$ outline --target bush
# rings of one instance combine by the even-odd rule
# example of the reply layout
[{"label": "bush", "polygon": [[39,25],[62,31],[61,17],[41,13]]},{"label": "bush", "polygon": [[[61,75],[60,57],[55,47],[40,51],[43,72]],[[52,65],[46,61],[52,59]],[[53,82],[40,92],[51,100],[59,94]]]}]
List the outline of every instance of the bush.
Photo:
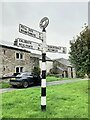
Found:
[{"label": "bush", "polygon": [[42,70],[38,67],[34,67],[32,71],[34,73],[38,75],[40,75],[41,71]]},{"label": "bush", "polygon": [[78,78],[84,78],[85,74],[86,73],[82,70],[78,70],[77,73],[76,73]]},{"label": "bush", "polygon": [[0,84],[0,88],[10,88],[12,86],[8,83],[10,82],[1,82]]},{"label": "bush", "polygon": [[50,73],[53,74],[58,74],[57,67],[52,67],[54,68],[50,69]]}]

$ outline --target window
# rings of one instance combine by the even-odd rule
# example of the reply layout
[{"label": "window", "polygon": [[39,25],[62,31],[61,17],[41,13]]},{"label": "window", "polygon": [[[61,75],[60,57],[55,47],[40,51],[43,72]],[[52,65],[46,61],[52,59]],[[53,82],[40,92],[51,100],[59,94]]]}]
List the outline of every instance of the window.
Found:
[{"label": "window", "polygon": [[20,72],[19,71],[19,67],[16,67],[16,73]]},{"label": "window", "polygon": [[5,49],[4,51],[4,56],[5,54]]},{"label": "window", "polygon": [[16,53],[16,58],[19,59],[19,53]]},{"label": "window", "polygon": [[23,54],[20,54],[20,59],[23,59]]},{"label": "window", "polygon": [[4,66],[3,71],[5,71],[5,67]]},{"label": "window", "polygon": [[23,67],[16,67],[15,70],[16,74],[17,73],[23,72]]},{"label": "window", "polygon": [[23,67],[20,67],[20,72],[23,72]]},{"label": "window", "polygon": [[23,55],[25,54],[21,53],[16,53],[16,59],[18,59],[22,60],[24,58]]}]

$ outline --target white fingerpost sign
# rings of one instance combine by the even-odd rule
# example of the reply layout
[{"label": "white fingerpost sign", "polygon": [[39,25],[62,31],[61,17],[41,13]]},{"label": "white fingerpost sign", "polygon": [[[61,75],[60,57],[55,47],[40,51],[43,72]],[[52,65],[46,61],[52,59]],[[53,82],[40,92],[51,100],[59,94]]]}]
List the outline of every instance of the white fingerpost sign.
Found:
[{"label": "white fingerpost sign", "polygon": [[33,29],[21,24],[19,24],[19,32],[32,37],[42,40],[42,33]]},{"label": "white fingerpost sign", "polygon": [[56,52],[66,54],[66,47],[56,46],[51,45],[47,45],[47,52],[51,52],[56,53]]},{"label": "white fingerpost sign", "polygon": [[23,39],[21,38],[17,38],[15,41],[17,46],[19,47],[31,49],[36,50],[42,51],[42,44],[40,43],[35,42],[28,40]]}]

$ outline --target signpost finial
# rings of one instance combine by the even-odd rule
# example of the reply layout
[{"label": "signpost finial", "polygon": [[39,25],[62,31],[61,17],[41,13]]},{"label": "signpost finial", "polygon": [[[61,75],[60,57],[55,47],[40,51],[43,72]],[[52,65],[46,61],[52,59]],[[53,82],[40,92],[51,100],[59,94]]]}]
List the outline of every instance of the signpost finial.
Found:
[{"label": "signpost finial", "polygon": [[41,29],[46,30],[44,29],[48,26],[49,22],[49,19],[47,17],[43,17],[45,18],[42,18],[39,25]]}]

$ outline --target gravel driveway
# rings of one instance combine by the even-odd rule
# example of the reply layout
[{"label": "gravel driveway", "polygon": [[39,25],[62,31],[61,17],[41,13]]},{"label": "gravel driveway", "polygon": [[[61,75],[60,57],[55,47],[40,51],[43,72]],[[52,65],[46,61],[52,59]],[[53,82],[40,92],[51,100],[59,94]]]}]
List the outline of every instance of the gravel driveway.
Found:
[{"label": "gravel driveway", "polygon": [[[59,81],[47,82],[47,86],[55,85],[59,84],[63,84],[72,82],[76,82],[84,80],[87,80],[85,79],[77,79],[79,80],[75,79],[77,80],[73,79],[75,80],[59,80],[61,81],[57,80]],[[6,88],[4,89],[0,89],[0,94],[3,93],[12,91],[17,90],[21,90],[23,89],[15,88]],[[32,86],[34,87],[29,87],[29,89],[40,87],[41,86]]]}]

